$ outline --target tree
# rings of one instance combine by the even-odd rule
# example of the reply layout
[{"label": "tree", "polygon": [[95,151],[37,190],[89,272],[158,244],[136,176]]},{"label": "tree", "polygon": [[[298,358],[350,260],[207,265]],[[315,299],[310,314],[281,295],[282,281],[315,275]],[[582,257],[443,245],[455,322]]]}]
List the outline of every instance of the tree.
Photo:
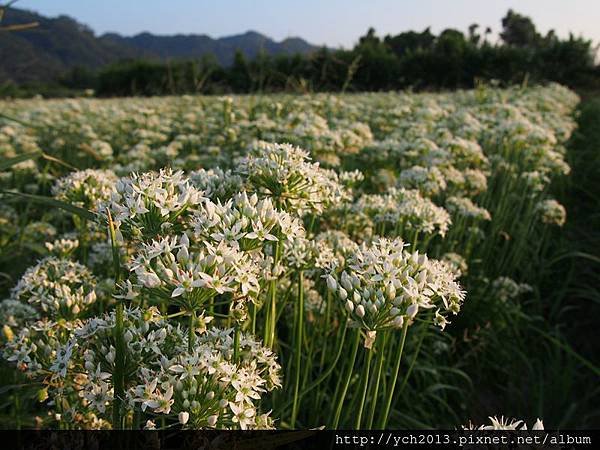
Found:
[{"label": "tree", "polygon": [[502,20],[503,31],[499,34],[504,43],[511,46],[522,47],[534,47],[540,42],[540,36],[534,24],[530,18],[514,12],[511,8]]},{"label": "tree", "polygon": [[378,38],[375,33],[375,29],[371,27],[372,28],[369,28],[366,35],[359,38],[359,46],[364,45],[378,45],[380,42],[379,36]]},{"label": "tree", "polygon": [[236,50],[233,63],[229,72],[229,83],[235,92],[248,92],[251,87],[252,81],[250,78],[249,65],[244,54],[240,50]]},{"label": "tree", "polygon": [[476,33],[479,26],[478,24],[471,24],[468,29],[469,35],[469,39],[470,43],[477,46],[479,44],[481,37],[481,35]]},{"label": "tree", "polygon": [[430,28],[428,26],[424,31],[420,32],[410,31],[401,33],[395,36],[387,35],[384,39],[384,43],[399,57],[401,57],[407,53],[425,50],[429,50],[433,47],[435,40],[435,36],[430,32]]}]

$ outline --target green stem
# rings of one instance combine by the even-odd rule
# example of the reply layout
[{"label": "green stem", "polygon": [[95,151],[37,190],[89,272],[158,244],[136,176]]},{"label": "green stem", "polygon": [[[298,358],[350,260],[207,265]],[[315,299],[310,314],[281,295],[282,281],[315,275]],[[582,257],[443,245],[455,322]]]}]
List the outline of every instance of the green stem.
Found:
[{"label": "green stem", "polygon": [[398,391],[398,397],[403,391],[406,386],[415,364],[421,348],[429,323],[429,317],[426,322],[422,324],[422,328],[420,334],[418,343],[410,363],[408,370],[403,378],[402,383]]},{"label": "green stem", "polygon": [[[275,341],[275,328],[277,317],[276,297],[277,281],[278,280],[274,279],[270,282],[269,296],[270,294],[269,303],[268,318],[265,330],[266,333],[265,338],[265,346],[273,348]],[[273,264],[273,272],[274,272],[279,262],[280,246],[280,241],[278,240],[275,245]]]},{"label": "green stem", "polygon": [[384,331],[382,334],[381,345],[378,349],[378,356],[376,369],[375,382],[374,388],[371,401],[371,406],[367,422],[367,429],[371,429],[373,424],[374,417],[377,403],[377,398],[379,393],[379,389],[384,360],[386,343],[387,343],[387,338],[388,332]]},{"label": "green stem", "polygon": [[89,253],[88,244],[88,231],[87,220],[82,219],[80,223],[79,230],[79,235],[80,244],[82,251],[82,263],[87,266],[88,260],[88,251]]},{"label": "green stem", "polygon": [[[21,411],[20,392],[22,392],[19,389],[15,390],[13,395],[16,429],[19,430],[21,429]],[[17,385],[18,381],[17,380],[17,372],[14,372],[13,377],[14,384]]]},{"label": "green stem", "polygon": [[347,372],[346,378],[339,398],[337,402],[334,419],[331,428],[335,429],[338,427],[339,421],[341,414],[343,405],[353,373],[354,365],[361,337],[359,328],[358,330],[357,328],[349,362],[349,366]]},{"label": "green stem", "polygon": [[251,302],[250,306],[251,326],[251,334],[254,335],[256,334],[256,325],[257,309],[255,304]]},{"label": "green stem", "polygon": [[417,244],[418,241],[417,241],[419,233],[418,229],[417,228],[414,232],[411,243],[411,251],[415,252]]},{"label": "green stem", "polygon": [[327,355],[328,339],[327,339],[330,328],[330,323],[331,297],[331,292],[328,288],[326,291],[326,299],[325,318],[323,324],[319,331],[319,335],[321,335],[321,331],[323,332],[322,336],[323,344],[320,361],[319,369],[322,370],[324,365],[325,359]]},{"label": "green stem", "polygon": [[195,342],[195,330],[196,314],[195,310],[191,310],[193,311],[190,311],[189,321],[188,338],[188,351],[191,353],[193,350]]},{"label": "green stem", "polygon": [[[118,299],[116,306],[115,319],[115,326],[113,330],[115,343],[115,367],[113,375],[114,392],[113,411],[113,421],[112,425],[114,429],[121,429],[123,425],[121,416],[122,402],[124,398],[125,384],[125,352],[124,329],[124,307],[122,299]],[[108,224],[112,250],[115,285],[119,283],[121,278],[120,257],[116,239],[116,233],[113,220],[109,209],[107,209]]]},{"label": "green stem", "polygon": [[236,324],[234,331],[234,363],[237,363],[239,360],[240,340],[240,332],[239,325]]},{"label": "green stem", "polygon": [[[342,329],[341,335],[338,339],[339,343],[335,358],[331,364],[325,372],[320,375],[318,379],[308,386],[301,391],[300,396],[303,396],[318,386],[329,377],[336,367],[339,360],[341,356],[343,349],[347,330],[347,326],[345,324]],[[291,405],[291,401],[288,401],[284,406],[283,410],[287,409]]]},{"label": "green stem", "polygon": [[355,429],[360,429],[363,411],[365,403],[366,395],[369,383],[369,376],[372,357],[373,353],[372,349],[366,349],[367,352],[365,360],[365,364],[363,368],[362,379],[362,390],[361,394],[360,401],[357,411],[357,415],[355,423]]},{"label": "green stem", "polygon": [[116,306],[116,319],[114,331],[115,344],[115,373],[113,374],[114,382],[113,429],[122,429],[122,419],[121,415],[122,403],[124,396],[124,354],[125,350],[124,339],[124,309],[122,301],[119,301]]},{"label": "green stem", "polygon": [[295,352],[295,364],[294,397],[290,424],[291,428],[294,428],[299,406],[299,395],[301,367],[301,357],[303,334],[304,301],[303,276],[303,272],[301,269],[298,273],[298,289],[296,313],[297,314]]},{"label": "green stem", "polygon": [[378,429],[385,429],[387,422],[393,398],[394,391],[398,376],[400,365],[402,355],[407,333],[409,322],[408,318],[405,322],[403,327],[401,341],[399,345],[396,353],[394,356],[395,361],[395,365],[392,374],[392,379],[390,387],[388,393],[384,409],[379,425]]}]

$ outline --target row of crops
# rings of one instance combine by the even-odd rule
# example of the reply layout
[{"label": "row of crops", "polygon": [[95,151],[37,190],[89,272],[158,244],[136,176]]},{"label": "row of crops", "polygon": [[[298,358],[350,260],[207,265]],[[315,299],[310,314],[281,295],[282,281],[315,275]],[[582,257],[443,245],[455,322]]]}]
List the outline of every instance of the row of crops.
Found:
[{"label": "row of crops", "polygon": [[[565,146],[575,128],[574,111],[580,98],[561,85],[535,87],[416,94],[402,93],[340,95],[38,100],[3,102],[0,106],[0,247],[0,293],[2,408],[2,427],[83,428],[257,428],[541,427],[545,407],[502,398],[519,377],[514,368],[534,364],[529,330],[537,329],[539,341],[554,342],[548,327],[555,313],[542,279],[568,217],[553,193],[570,175]],[[568,348],[561,340],[544,351]]]}]

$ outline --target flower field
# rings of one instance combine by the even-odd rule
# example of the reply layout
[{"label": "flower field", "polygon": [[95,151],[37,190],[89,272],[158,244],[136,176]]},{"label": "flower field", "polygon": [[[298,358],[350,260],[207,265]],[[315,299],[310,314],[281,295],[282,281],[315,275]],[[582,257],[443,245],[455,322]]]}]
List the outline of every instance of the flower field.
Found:
[{"label": "flower field", "polygon": [[204,97],[195,96],[115,99],[30,100],[0,102],[0,282],[1,428],[119,429],[210,428],[227,429],[372,428],[543,427],[591,423],[599,418],[575,387],[577,373],[597,387],[598,368],[579,354],[559,332],[565,324],[563,294],[568,272],[559,243],[567,241],[568,209],[556,200],[571,177],[567,148],[576,127],[577,95],[558,84],[539,87],[491,88],[445,93],[382,93],[345,95]]}]

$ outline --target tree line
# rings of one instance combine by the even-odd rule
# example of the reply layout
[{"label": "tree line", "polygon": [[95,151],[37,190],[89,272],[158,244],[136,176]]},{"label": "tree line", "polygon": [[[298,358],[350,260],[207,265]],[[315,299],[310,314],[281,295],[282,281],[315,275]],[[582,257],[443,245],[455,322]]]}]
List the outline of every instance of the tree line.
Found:
[{"label": "tree line", "polygon": [[590,40],[572,35],[561,40],[552,30],[545,35],[540,34],[530,18],[510,10],[502,20],[502,29],[498,41],[492,42],[490,29],[481,30],[477,24],[470,26],[467,34],[455,29],[447,29],[436,35],[428,28],[421,32],[411,31],[380,37],[371,27],[352,49],[335,50],[324,48],[310,54],[282,55],[271,56],[263,52],[251,61],[238,51],[232,65],[227,67],[219,65],[213,56],[208,55],[198,60],[153,61],[149,60],[127,60],[112,64],[94,72],[80,67],[74,68],[61,79],[58,85],[61,89],[72,90],[93,89],[98,96],[167,95],[194,93],[210,94],[280,92],[323,92],[381,91],[403,89],[425,90],[469,88],[481,81],[507,84],[555,81],[575,89],[600,89],[600,69],[595,60],[595,48]]}]

